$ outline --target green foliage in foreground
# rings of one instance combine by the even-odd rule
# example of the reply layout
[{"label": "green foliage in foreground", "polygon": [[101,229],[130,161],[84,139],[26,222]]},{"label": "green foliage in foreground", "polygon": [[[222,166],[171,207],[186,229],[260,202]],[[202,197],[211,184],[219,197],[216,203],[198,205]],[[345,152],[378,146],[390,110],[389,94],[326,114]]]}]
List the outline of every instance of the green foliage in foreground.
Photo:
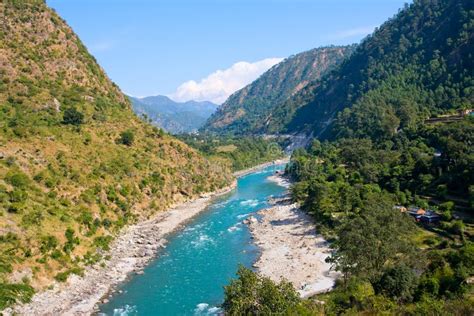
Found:
[{"label": "green foliage in foreground", "polygon": [[178,135],[179,138],[190,146],[197,149],[204,155],[208,157],[225,159],[230,164],[233,171],[237,171],[245,169],[283,157],[284,154],[281,148],[283,143],[281,140],[267,140],[261,137],[237,137],[233,136],[189,135]]},{"label": "green foliage in foreground", "polygon": [[311,306],[302,300],[291,284],[284,280],[279,283],[275,283],[268,278],[260,276],[247,268],[240,266],[237,274],[238,278],[231,281],[230,285],[225,286],[225,300],[223,304],[223,308],[228,315],[303,315],[308,315],[315,314],[316,310],[312,310]]}]

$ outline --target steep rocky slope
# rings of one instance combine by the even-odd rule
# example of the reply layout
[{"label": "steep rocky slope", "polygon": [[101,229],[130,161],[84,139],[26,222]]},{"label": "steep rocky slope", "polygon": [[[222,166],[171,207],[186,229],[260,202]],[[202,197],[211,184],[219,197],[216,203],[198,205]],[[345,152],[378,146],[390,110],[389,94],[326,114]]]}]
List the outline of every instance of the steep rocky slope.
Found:
[{"label": "steep rocky slope", "polygon": [[164,210],[172,204],[227,185],[231,180],[231,174],[218,164],[205,159],[193,149],[137,118],[132,112],[130,103],[115,84],[111,82],[78,38],[62,19],[42,1],[0,1],[1,20],[0,31],[0,250],[0,308],[11,303],[17,297],[28,297],[30,285],[37,289],[48,286],[54,278],[59,281],[65,280],[70,273],[80,273],[83,266],[102,260],[100,253],[124,225]]},{"label": "steep rocky slope", "polygon": [[318,48],[291,56],[273,67],[252,83],[232,95],[228,99],[208,121],[202,130],[223,133],[248,134],[274,133],[285,120],[290,116],[288,111],[295,111],[284,106],[286,100],[299,92],[312,82],[319,79],[340,62],[353,51],[354,46],[332,46],[330,47]]}]

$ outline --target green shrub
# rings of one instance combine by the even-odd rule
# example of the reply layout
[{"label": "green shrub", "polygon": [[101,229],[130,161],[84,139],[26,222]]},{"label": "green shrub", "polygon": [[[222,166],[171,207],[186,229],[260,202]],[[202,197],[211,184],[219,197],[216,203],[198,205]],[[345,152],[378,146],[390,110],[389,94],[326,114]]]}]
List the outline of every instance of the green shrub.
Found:
[{"label": "green shrub", "polygon": [[411,269],[403,264],[392,268],[385,271],[380,280],[376,285],[377,292],[382,293],[387,296],[398,301],[408,302],[412,300],[413,294],[415,289],[417,285],[417,279],[415,274],[412,269]]},{"label": "green shrub", "polygon": [[59,243],[57,238],[55,236],[49,235],[48,236],[44,236],[41,241],[40,250],[42,254],[45,254],[52,250],[53,250],[57,247]]},{"label": "green shrub", "polygon": [[95,238],[94,239],[94,245],[104,250],[110,250],[110,242],[112,241],[113,237],[109,235],[110,236],[99,236]]},{"label": "green shrub", "polygon": [[59,282],[65,282],[69,276],[71,274],[75,274],[83,277],[84,271],[82,268],[76,267],[74,267],[70,269],[60,273],[56,274],[55,279]]},{"label": "green shrub", "polygon": [[9,196],[10,202],[15,203],[24,202],[28,197],[28,195],[26,191],[19,189],[14,189],[13,191],[9,192]]},{"label": "green shrub", "polygon": [[59,282],[65,282],[69,276],[69,272],[67,271],[65,272],[63,272],[56,274],[55,279]]},{"label": "green shrub", "polygon": [[63,124],[66,124],[78,126],[82,124],[84,120],[84,115],[75,108],[74,107],[70,107],[65,110],[63,116]]},{"label": "green shrub", "polygon": [[20,203],[11,203],[7,208],[7,212],[9,213],[16,214],[20,213],[22,208]]},{"label": "green shrub", "polygon": [[129,130],[125,131],[123,131],[120,135],[119,139],[116,141],[120,144],[123,144],[127,146],[131,146],[133,144],[134,140],[134,135],[133,131]]},{"label": "green shrub", "polygon": [[34,225],[40,225],[44,218],[44,217],[41,211],[37,210],[36,210],[24,215],[22,219],[22,223],[27,226]]},{"label": "green shrub", "polygon": [[24,188],[28,186],[30,182],[30,181],[29,177],[25,174],[21,172],[9,172],[6,177],[6,181],[13,186],[17,188]]}]

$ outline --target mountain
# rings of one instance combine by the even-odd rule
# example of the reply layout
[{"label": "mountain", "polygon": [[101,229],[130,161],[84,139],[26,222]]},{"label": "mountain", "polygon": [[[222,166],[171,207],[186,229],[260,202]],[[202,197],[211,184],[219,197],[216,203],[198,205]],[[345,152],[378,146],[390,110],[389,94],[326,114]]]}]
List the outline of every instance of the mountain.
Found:
[{"label": "mountain", "polygon": [[279,131],[297,133],[302,132],[323,138],[348,137],[369,135],[374,138],[389,137],[401,129],[415,127],[428,117],[434,116],[461,108],[472,108],[474,99],[474,79],[473,75],[474,63],[474,22],[473,18],[474,2],[466,0],[446,0],[442,1],[418,0],[402,9],[396,16],[386,22],[360,44],[348,59],[321,80],[309,85],[299,93],[286,102],[285,107],[298,109],[288,124]]},{"label": "mountain", "polygon": [[280,126],[285,117],[289,116],[288,109],[284,106],[286,100],[296,94],[312,82],[320,78],[338,64],[354,50],[355,46],[332,46],[313,49],[290,57],[273,67],[252,83],[230,96],[226,101],[207,122],[203,130],[221,133],[250,134],[272,133]]},{"label": "mountain", "polygon": [[194,101],[180,102],[176,102],[165,96],[158,96],[140,98],[129,97],[132,103],[133,108],[136,114],[140,116],[146,115],[147,118],[151,120],[152,124],[156,125],[173,134],[189,133],[197,131],[216,110],[219,105],[206,101],[200,102]]},{"label": "mountain", "polygon": [[80,273],[84,267],[102,259],[100,252],[125,225],[163,210],[173,204],[226,185],[232,181],[230,173],[215,162],[210,162],[185,144],[163,133],[159,129],[141,121],[133,112],[129,100],[107,76],[68,25],[42,1],[35,0],[1,1],[2,25],[0,31],[0,310],[17,298],[24,299],[31,295],[32,288],[41,289],[50,285],[53,279],[64,281],[70,273]]}]

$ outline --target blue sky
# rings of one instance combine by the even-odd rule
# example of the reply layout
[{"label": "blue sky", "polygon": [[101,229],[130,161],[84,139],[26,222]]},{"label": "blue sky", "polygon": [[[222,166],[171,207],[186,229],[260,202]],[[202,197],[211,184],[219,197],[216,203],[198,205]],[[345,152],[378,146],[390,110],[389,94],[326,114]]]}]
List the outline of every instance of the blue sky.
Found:
[{"label": "blue sky", "polygon": [[[222,95],[253,79],[281,58],[319,46],[331,44],[345,44],[358,42],[375,27],[394,15],[408,1],[394,0],[46,0],[50,5],[69,23],[111,78],[127,93],[137,96],[164,94],[174,96],[177,100],[189,98],[222,100]],[[217,85],[222,91],[214,91]]]}]

